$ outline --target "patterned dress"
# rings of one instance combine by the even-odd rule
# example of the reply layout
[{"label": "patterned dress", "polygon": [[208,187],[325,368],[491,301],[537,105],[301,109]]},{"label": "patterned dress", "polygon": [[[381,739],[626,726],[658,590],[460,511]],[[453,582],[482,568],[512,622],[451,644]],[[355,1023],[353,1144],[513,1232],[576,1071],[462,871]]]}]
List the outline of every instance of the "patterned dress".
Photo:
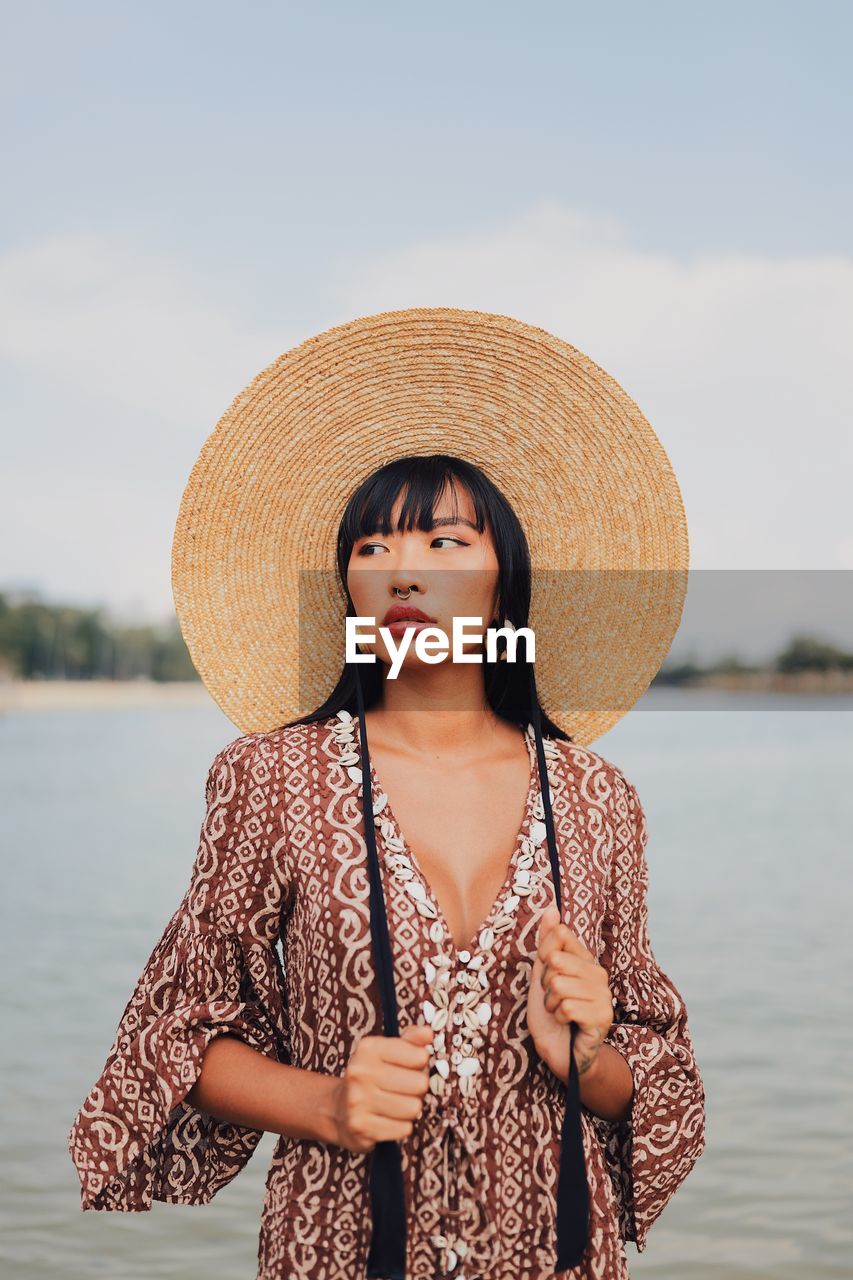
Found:
[{"label": "patterned dress", "polygon": [[[359,721],[342,713],[319,722],[242,735],[218,752],[207,775],[205,815],[190,886],[148,961],[123,1014],[103,1072],[77,1115],[68,1138],[86,1209],[139,1211],[156,1199],[184,1205],[208,1202],[248,1161],[262,1134],[200,1113],[185,1101],[213,1037],[231,1033],[281,1062],[340,1076],[360,1036],[382,1033],[380,997],[372,963],[367,865],[358,759]],[[375,828],[394,963],[400,1028],[427,1019],[435,1027],[429,1089],[411,1135],[400,1144],[407,1206],[406,1280],[553,1280],[556,1254],[555,1204],[565,1087],[537,1055],[525,1022],[539,915],[554,898],[532,729],[524,733],[532,765],[524,816],[503,886],[475,936],[460,950],[371,765]],[[646,821],[635,789],[618,768],[588,747],[544,737],[549,785],[563,880],[564,920],[609,973],[615,1018],[606,1040],[626,1058],[635,1080],[631,1116],[609,1122],[581,1108],[590,1205],[588,1246],[580,1266],[558,1273],[561,1280],[624,1280],[628,1275],[624,1241],[644,1250],[649,1230],[705,1148],[705,1100],[683,999],[655,960],[647,932]],[[370,1239],[369,1155],[324,1142],[282,1136],[270,1167],[260,1234],[258,1280],[353,1280],[364,1276]]]}]

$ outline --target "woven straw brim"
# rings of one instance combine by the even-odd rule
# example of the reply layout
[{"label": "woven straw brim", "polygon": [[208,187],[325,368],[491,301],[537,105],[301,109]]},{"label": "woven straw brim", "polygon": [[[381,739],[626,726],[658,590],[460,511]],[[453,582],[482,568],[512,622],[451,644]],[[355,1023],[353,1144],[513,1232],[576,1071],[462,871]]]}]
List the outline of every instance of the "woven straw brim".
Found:
[{"label": "woven straw brim", "polygon": [[545,712],[583,745],[599,737],[637,701],[658,671],[679,625],[687,583],[688,535],[681,494],[667,455],[648,421],[621,385],[580,351],[542,329],[502,315],[449,308],[415,308],[362,317],[320,333],[280,356],[238,395],[204,444],[183,493],[173,541],[172,584],[178,619],[193,662],[214,699],[241,732],[267,731],[313,710],[327,698],[342,671],[345,603],[334,581],[337,529],[344,507],[358,483],[379,465],[404,454],[452,453],[479,465],[512,503],[528,538],[534,572],[530,624],[536,633],[536,680]]}]

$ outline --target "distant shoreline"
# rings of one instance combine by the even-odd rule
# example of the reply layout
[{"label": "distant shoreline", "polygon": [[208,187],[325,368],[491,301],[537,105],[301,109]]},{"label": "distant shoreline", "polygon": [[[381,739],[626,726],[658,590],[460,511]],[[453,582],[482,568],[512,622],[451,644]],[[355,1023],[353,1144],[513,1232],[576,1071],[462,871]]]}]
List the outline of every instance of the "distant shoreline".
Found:
[{"label": "distant shoreline", "polygon": [[175,681],[163,682],[143,680],[113,681],[112,680],[64,680],[0,681],[0,714],[12,711],[36,712],[40,711],[101,709],[136,707],[215,705],[202,681]]},{"label": "distant shoreline", "polygon": [[830,695],[853,692],[853,671],[834,670],[807,670],[796,672],[761,671],[747,672],[710,672],[692,681],[681,684],[664,679],[652,686],[670,689],[712,689],[737,692],[787,694],[821,694]]},{"label": "distant shoreline", "polygon": [[[202,681],[101,680],[0,680],[0,714],[11,711],[26,712],[144,707],[215,705]],[[684,683],[661,680],[652,684],[649,691],[685,692],[697,690],[792,695],[815,694],[828,696],[853,693],[853,673],[834,671],[804,671],[796,674],[767,671],[744,673],[712,673]]]}]

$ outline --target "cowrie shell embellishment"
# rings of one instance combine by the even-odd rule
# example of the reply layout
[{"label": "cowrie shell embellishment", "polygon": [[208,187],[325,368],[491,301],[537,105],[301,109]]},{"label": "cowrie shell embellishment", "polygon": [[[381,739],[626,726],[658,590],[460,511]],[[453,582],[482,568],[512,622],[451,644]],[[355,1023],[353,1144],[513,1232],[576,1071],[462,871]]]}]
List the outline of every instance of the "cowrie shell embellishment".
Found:
[{"label": "cowrie shell embellishment", "polygon": [[[424,1020],[434,1031],[430,1052],[429,1088],[433,1094],[443,1095],[454,1082],[463,1096],[473,1095],[484,1073],[480,1053],[486,1042],[483,1033],[494,1015],[489,989],[489,971],[495,963],[495,943],[514,925],[517,908],[533,893],[547,871],[542,868],[535,870],[536,852],[547,837],[541,791],[533,802],[530,821],[513,854],[515,866],[512,882],[493,910],[493,919],[478,932],[478,950],[455,951],[429,892],[409,856],[389,812],[387,793],[381,792],[373,797],[373,820],[386,846],[385,864],[423,917],[431,920],[428,935],[437,950],[422,961],[427,994],[421,1005]],[[332,733],[342,750],[338,758],[351,780],[361,784],[362,776],[355,740],[356,721],[349,712],[339,711]],[[549,738],[542,743],[550,764],[559,750]],[[455,1253],[464,1258],[464,1244],[459,1240]],[[447,1044],[448,1028],[452,1028],[452,1045]],[[527,725],[527,733],[533,738],[533,725]],[[555,783],[549,768],[548,783]]]}]

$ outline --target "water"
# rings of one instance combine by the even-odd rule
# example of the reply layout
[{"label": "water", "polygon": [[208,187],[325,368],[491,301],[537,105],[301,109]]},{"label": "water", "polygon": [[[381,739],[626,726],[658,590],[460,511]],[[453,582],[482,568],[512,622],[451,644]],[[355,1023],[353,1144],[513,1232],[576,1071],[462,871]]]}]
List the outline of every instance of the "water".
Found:
[{"label": "water", "polygon": [[[804,1280],[853,1277],[853,962],[851,916],[853,801],[853,717],[833,704],[777,699],[743,711],[733,698],[686,699],[664,691],[650,695],[595,746],[637,785],[649,823],[650,933],[657,958],[682,991],[708,1095],[707,1150],[653,1228],[644,1254],[627,1245],[631,1275],[696,1280]],[[215,752],[238,732],[212,704],[210,708],[10,714],[0,720],[4,816],[2,930],[4,1148],[0,1192],[1,1274],[23,1280],[146,1280],[203,1275],[208,1280],[253,1280],[265,1171],[275,1140],[268,1134],[247,1168],[206,1207],[154,1206],[151,1214],[80,1213],[78,1179],[64,1145],[69,1124],[101,1068],[131,987],[188,882],[203,813],[204,779]]]}]

